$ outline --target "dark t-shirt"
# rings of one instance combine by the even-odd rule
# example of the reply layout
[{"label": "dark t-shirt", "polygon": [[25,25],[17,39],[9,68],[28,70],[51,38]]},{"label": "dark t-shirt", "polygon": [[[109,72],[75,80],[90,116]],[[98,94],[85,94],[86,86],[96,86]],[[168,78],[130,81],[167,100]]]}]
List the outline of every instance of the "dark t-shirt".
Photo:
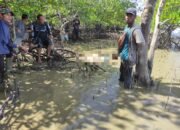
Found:
[{"label": "dark t-shirt", "polygon": [[47,36],[52,34],[51,31],[50,27],[48,23],[40,24],[38,22],[34,22],[32,25],[31,30],[32,28],[33,32],[32,36],[35,37],[49,37]]},{"label": "dark t-shirt", "polygon": [[69,24],[66,24],[64,28],[66,33],[68,33],[70,29]]},{"label": "dark t-shirt", "polygon": [[79,29],[80,24],[80,20],[79,19],[75,19],[74,21],[73,19],[73,25],[74,29]]}]

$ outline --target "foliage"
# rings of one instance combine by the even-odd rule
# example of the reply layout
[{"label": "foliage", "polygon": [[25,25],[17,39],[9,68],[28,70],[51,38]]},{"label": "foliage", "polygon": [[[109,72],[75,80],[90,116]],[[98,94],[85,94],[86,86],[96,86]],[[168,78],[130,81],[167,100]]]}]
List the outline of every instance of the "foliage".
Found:
[{"label": "foliage", "polygon": [[163,21],[167,19],[170,19],[170,23],[173,24],[180,24],[180,0],[166,0],[166,3],[164,7],[163,12],[161,16],[161,21]]},{"label": "foliage", "polygon": [[[168,19],[169,24],[180,24],[180,1],[176,0],[166,0],[166,2],[162,12],[160,21],[162,22]],[[159,6],[160,0],[158,0],[155,8],[155,12],[153,16],[153,20],[151,26],[151,31],[155,30],[154,29],[155,23],[156,14]]]},{"label": "foliage", "polygon": [[[99,23],[97,24],[107,25],[105,26],[117,25],[124,26],[124,16],[125,10],[129,7],[136,6],[129,0],[6,0],[9,7],[15,12],[16,16],[17,17],[21,16],[22,13],[26,13],[30,15],[30,19],[33,20],[39,12],[49,17],[54,14],[58,12],[60,12],[62,16],[66,17],[76,13],[77,11],[79,15],[82,22],[83,23],[90,26]],[[57,19],[53,18],[55,19],[48,19],[53,23],[57,23]],[[2,1],[4,0],[0,0],[0,3],[4,2]]]}]

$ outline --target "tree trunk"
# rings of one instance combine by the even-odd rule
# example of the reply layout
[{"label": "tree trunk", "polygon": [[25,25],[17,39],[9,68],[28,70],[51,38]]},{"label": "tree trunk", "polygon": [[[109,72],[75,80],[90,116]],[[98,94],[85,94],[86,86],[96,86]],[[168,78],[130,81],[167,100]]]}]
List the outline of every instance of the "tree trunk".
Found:
[{"label": "tree trunk", "polygon": [[158,36],[159,32],[159,27],[160,17],[163,7],[165,4],[166,0],[160,0],[159,6],[158,9],[156,16],[155,26],[153,36],[151,41],[150,48],[148,55],[148,65],[150,74],[151,74],[153,66],[153,61],[156,47],[157,43]]},{"label": "tree trunk", "polygon": [[14,41],[16,38],[16,32],[15,23],[15,19],[13,15],[12,26],[13,32],[13,36],[12,37]]},{"label": "tree trunk", "polygon": [[142,28],[142,32],[144,36],[145,40],[145,42],[146,42],[144,46],[138,47],[138,62],[136,66],[136,70],[137,76],[139,82],[146,86],[149,86],[151,82],[150,77],[150,76],[148,68],[148,62],[147,57],[149,38],[150,31],[150,27],[154,11],[154,10],[157,0],[146,0],[144,11],[143,11],[141,24]]},{"label": "tree trunk", "polygon": [[7,1],[5,0],[3,0],[5,5],[6,8],[7,6]]}]

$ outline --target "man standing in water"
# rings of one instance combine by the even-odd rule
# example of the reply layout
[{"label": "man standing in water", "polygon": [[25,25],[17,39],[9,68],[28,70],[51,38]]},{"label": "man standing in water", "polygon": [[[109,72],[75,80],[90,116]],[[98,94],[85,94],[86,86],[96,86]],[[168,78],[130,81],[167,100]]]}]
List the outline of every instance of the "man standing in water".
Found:
[{"label": "man standing in water", "polygon": [[1,18],[0,21],[0,85],[2,84],[4,76],[4,69],[5,67],[4,62],[4,58],[8,56],[8,57],[12,55],[13,48],[14,48],[18,47],[16,46],[13,44],[12,45],[11,39],[9,26],[12,22],[12,15],[11,11],[7,8],[1,8],[0,11]]},{"label": "man standing in water", "polygon": [[33,33],[32,35],[34,40],[34,45],[35,43],[38,47],[38,63],[39,63],[43,62],[41,60],[41,51],[43,47],[47,48],[47,56],[49,60],[51,52],[51,51],[53,47],[52,38],[52,33],[49,25],[46,21],[45,17],[41,14],[40,13],[37,17],[37,21],[32,24],[31,28]]},{"label": "man standing in water", "polygon": [[136,25],[135,24],[136,15],[137,13],[135,8],[128,8],[126,12],[125,20],[126,20],[127,25],[124,30],[124,38],[122,38],[123,36],[119,39],[118,44],[120,44],[120,42],[123,39],[122,45],[120,45],[121,47],[120,49],[119,47],[120,52],[121,62],[120,72],[120,76],[119,80],[122,82],[124,82],[124,87],[127,88],[132,88],[133,76],[132,72],[133,70],[133,66],[136,65],[137,61],[137,47],[139,46],[143,46],[145,43],[145,41],[140,27]]},{"label": "man standing in water", "polygon": [[80,33],[79,35],[80,31],[80,28],[79,30],[80,22],[79,17],[77,14],[75,18],[73,21],[73,40],[78,41],[76,40],[80,40],[80,35],[79,37]]}]

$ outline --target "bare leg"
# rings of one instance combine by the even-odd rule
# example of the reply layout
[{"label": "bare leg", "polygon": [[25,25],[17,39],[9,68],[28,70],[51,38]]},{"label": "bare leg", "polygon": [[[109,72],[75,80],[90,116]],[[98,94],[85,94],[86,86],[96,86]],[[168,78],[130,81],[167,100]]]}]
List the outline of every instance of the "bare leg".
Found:
[{"label": "bare leg", "polygon": [[48,53],[47,51],[47,56],[50,57],[51,51],[53,47],[53,45],[48,45],[48,51],[47,49]]},{"label": "bare leg", "polygon": [[38,63],[42,63],[41,58],[41,52],[42,48],[39,48],[37,49],[38,53]]},{"label": "bare leg", "polygon": [[64,41],[65,37],[64,34],[61,34],[61,47],[64,47]]},{"label": "bare leg", "polygon": [[64,47],[64,41],[61,41],[61,46]]}]

